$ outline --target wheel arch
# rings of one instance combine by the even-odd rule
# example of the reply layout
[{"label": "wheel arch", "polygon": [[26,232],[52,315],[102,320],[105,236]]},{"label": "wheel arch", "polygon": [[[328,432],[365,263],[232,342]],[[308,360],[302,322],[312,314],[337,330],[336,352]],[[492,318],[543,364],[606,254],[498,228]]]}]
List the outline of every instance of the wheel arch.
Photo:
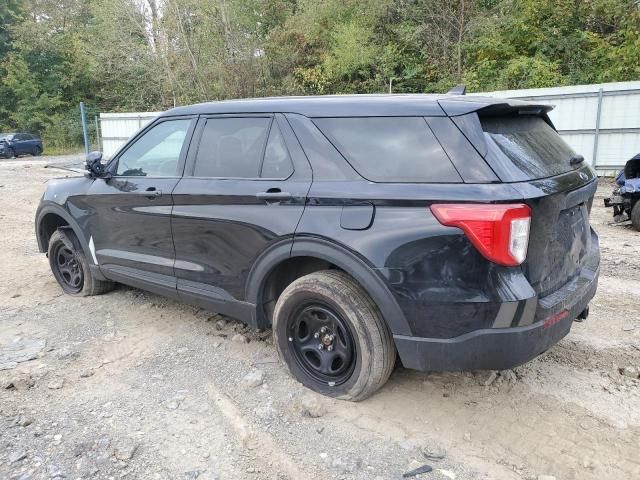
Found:
[{"label": "wheel arch", "polygon": [[68,228],[72,230],[84,253],[88,259],[92,258],[88,244],[82,230],[74,218],[60,206],[53,204],[48,204],[39,209],[36,216],[36,234],[39,251],[45,253],[48,249],[48,243],[51,236],[56,229],[61,228]]},{"label": "wheel arch", "polygon": [[277,244],[262,254],[255,263],[247,278],[245,293],[246,301],[250,302],[256,306],[256,319],[259,326],[266,326],[270,323],[265,312],[263,303],[266,284],[271,275],[288,262],[300,258],[316,260],[341,270],[353,277],[370,296],[380,310],[383,317],[393,334],[400,335],[411,335],[411,330],[403,312],[383,279],[365,260],[345,247],[329,240],[318,238],[295,239],[293,246],[290,241]]}]

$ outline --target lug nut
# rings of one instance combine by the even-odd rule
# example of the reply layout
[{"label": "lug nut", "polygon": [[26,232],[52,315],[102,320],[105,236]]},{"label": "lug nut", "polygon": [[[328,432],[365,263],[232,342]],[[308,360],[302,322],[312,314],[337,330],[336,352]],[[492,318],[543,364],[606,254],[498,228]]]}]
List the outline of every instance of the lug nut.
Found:
[{"label": "lug nut", "polygon": [[327,327],[323,326],[324,327],[321,327],[320,331],[321,333],[325,333],[327,331]]},{"label": "lug nut", "polygon": [[328,351],[332,351],[333,349],[333,345],[329,345],[327,348]]},{"label": "lug nut", "polygon": [[320,335],[319,332],[315,332],[314,334],[314,338],[318,339]]},{"label": "lug nut", "polygon": [[321,342],[318,346],[319,351],[320,350],[323,350],[324,346]]}]

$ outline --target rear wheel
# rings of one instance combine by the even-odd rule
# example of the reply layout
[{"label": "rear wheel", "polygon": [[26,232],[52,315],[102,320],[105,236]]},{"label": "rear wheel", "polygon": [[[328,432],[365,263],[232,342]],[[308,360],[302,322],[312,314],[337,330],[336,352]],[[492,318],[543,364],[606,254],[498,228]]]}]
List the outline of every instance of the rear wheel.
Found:
[{"label": "rear wheel", "polygon": [[66,229],[58,229],[52,235],[49,241],[48,256],[51,269],[56,279],[65,293],[75,296],[83,296],[98,295],[110,291],[113,287],[113,283],[96,279],[92,274],[85,256],[73,232]]},{"label": "rear wheel", "polygon": [[35,156],[40,156],[42,153],[42,148],[40,147],[36,147],[34,150],[32,155]]},{"label": "rear wheel", "polygon": [[630,217],[632,224],[635,230],[640,231],[640,200],[637,200],[631,211]]},{"label": "rear wheel", "polygon": [[301,277],[288,286],[278,299],[274,312],[273,333],[279,356],[296,379],[309,388],[325,395],[347,400],[359,401],[368,397],[385,384],[395,364],[396,354],[391,333],[374,302],[353,278],[343,272],[331,270],[325,270]]}]

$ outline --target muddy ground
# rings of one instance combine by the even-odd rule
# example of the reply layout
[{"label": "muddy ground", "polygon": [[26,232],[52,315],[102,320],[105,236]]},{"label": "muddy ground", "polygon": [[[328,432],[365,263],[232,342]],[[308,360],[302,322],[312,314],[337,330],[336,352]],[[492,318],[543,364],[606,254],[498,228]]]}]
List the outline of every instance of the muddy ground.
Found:
[{"label": "muddy ground", "polygon": [[[64,172],[42,168],[49,159],[0,160],[0,355],[29,346],[35,359],[15,364],[5,363],[0,372],[0,479],[98,478],[103,479],[396,479],[412,468],[428,463],[434,470],[419,479],[533,479],[640,479],[640,384],[630,367],[640,368],[640,234],[627,227],[610,225],[610,213],[602,207],[602,197],[610,192],[610,183],[601,184],[591,218],[600,236],[603,259],[600,287],[587,322],[574,324],[572,332],[550,351],[524,366],[505,372],[426,374],[398,368],[382,391],[363,403],[350,403],[314,396],[289,377],[278,363],[269,332],[256,332],[209,312],[126,287],[99,297],[75,298],[63,295],[50,272],[45,256],[38,253],[32,219],[46,180]],[[242,379],[253,372],[254,384]]]}]

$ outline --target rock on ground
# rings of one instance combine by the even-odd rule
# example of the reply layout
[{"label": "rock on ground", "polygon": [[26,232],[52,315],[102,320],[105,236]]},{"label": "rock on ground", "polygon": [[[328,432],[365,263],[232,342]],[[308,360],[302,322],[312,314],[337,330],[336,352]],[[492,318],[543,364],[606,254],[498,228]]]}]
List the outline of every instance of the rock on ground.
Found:
[{"label": "rock on ground", "polygon": [[244,344],[249,343],[249,340],[245,335],[241,334],[235,334],[231,339],[233,342],[240,343]]},{"label": "rock on ground", "polygon": [[300,399],[299,406],[302,414],[309,417],[314,418],[322,417],[326,412],[326,408],[324,404],[319,400],[317,395],[311,394],[306,394]]},{"label": "rock on ground", "polygon": [[635,379],[639,378],[640,374],[640,371],[636,368],[632,366],[627,366],[620,369],[620,373],[625,376],[631,378],[635,378]]},{"label": "rock on ground", "polygon": [[114,449],[114,454],[115,458],[122,461],[126,461],[132,459],[138,447],[138,445],[129,439],[125,439],[117,444]]},{"label": "rock on ground", "polygon": [[47,386],[50,389],[55,389],[53,390],[61,389],[64,385],[64,378],[58,377],[50,381]]},{"label": "rock on ground", "polygon": [[39,354],[44,348],[46,343],[45,340],[16,338],[13,342],[6,345],[0,345],[0,370],[6,370],[15,368],[17,364],[38,358]]},{"label": "rock on ground", "polygon": [[264,373],[262,370],[256,369],[245,375],[241,382],[242,386],[249,388],[257,387],[263,384],[264,380]]}]

